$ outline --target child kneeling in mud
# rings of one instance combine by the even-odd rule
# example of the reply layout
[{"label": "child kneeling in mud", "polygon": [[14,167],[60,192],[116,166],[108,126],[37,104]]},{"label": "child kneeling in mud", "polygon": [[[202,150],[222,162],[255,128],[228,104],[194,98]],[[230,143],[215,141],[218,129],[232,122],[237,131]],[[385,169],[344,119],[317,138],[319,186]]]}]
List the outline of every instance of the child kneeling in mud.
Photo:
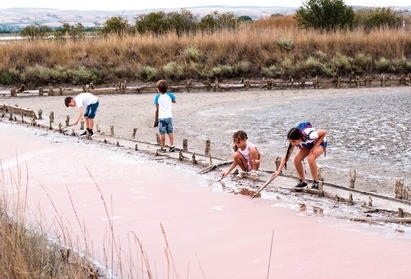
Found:
[{"label": "child kneeling in mud", "polygon": [[262,157],[259,151],[255,145],[247,141],[249,136],[243,130],[239,130],[234,133],[232,138],[234,143],[233,150],[234,150],[233,157],[233,162],[227,171],[223,172],[221,176],[224,179],[232,170],[238,166],[240,169],[236,179],[240,179],[248,176],[253,179],[255,179],[259,176],[257,172],[260,166],[261,159]]}]

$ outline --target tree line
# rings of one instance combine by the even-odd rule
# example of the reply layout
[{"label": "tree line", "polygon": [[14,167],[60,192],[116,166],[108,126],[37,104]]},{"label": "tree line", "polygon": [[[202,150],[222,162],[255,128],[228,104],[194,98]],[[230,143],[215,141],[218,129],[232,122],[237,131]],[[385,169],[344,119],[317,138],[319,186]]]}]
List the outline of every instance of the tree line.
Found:
[{"label": "tree line", "polygon": [[[221,13],[215,11],[198,19],[188,10],[182,9],[177,12],[167,12],[159,11],[137,16],[134,22],[130,22],[121,16],[109,18],[102,26],[90,27],[86,28],[80,23],[72,25],[65,23],[60,27],[53,29],[49,27],[35,23],[22,29],[20,36],[33,39],[49,37],[78,39],[83,38],[88,33],[94,33],[100,36],[115,35],[121,37],[126,35],[141,34],[151,34],[157,36],[173,32],[180,36],[200,33],[209,34],[221,30],[237,30],[240,24],[255,22],[248,16],[241,16],[237,17],[231,13]],[[345,4],[343,0],[306,0],[296,12],[295,17],[298,28],[320,30],[318,31],[352,30],[356,28],[362,28],[367,31],[384,28],[401,28],[406,20],[406,13],[388,8],[366,8],[354,11],[352,7]]]}]

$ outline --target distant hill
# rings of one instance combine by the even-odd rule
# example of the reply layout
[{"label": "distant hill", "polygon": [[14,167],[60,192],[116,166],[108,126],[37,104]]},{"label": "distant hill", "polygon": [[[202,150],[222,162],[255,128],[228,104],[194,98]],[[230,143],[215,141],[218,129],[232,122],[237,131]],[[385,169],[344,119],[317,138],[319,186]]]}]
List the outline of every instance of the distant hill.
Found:
[{"label": "distant hill", "polygon": [[[63,10],[40,8],[10,8],[8,9],[0,9],[0,30],[5,30],[16,31],[33,24],[38,24],[50,27],[60,27],[64,22],[73,25],[79,23],[86,27],[93,27],[104,24],[108,18],[117,16],[121,16],[126,19],[132,24],[137,16],[154,12],[161,11],[168,12],[179,11],[182,9],[156,9],[113,11],[102,11],[96,10],[92,11],[70,10]],[[286,7],[256,7],[252,6],[244,7],[211,6],[205,7],[189,7],[184,9],[191,11],[195,17],[200,18],[215,11],[222,13],[231,13],[237,16],[248,16],[254,19],[270,16],[274,14],[288,14],[296,12],[296,8]]]}]

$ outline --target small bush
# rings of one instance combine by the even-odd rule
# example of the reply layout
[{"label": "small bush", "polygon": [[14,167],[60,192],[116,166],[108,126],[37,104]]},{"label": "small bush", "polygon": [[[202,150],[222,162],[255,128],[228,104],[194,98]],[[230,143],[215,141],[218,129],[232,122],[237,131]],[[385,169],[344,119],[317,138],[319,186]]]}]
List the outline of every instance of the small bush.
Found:
[{"label": "small bush", "polygon": [[68,72],[70,76],[72,81],[75,85],[91,83],[91,82],[97,84],[99,83],[99,79],[98,76],[97,71],[90,69],[85,68],[87,67],[81,66],[75,70],[71,70]]},{"label": "small bush", "polygon": [[13,80],[12,77],[9,72],[4,72],[3,70],[0,74],[0,83],[4,85],[8,85],[12,84]]},{"label": "small bush", "polygon": [[284,50],[288,52],[294,49],[295,46],[293,41],[289,39],[283,38],[277,40],[277,44],[283,52],[283,50]]},{"label": "small bush", "polygon": [[136,74],[136,78],[139,79],[146,81],[154,81],[157,79],[158,71],[156,68],[146,65],[144,65],[139,68]]},{"label": "small bush", "polygon": [[390,66],[390,60],[383,57],[382,57],[375,61],[375,66],[378,71],[383,72],[387,72],[389,71],[391,67]]},{"label": "small bush", "polygon": [[181,54],[184,59],[188,62],[199,62],[201,59],[202,54],[201,53],[196,47],[191,47],[184,49]]}]

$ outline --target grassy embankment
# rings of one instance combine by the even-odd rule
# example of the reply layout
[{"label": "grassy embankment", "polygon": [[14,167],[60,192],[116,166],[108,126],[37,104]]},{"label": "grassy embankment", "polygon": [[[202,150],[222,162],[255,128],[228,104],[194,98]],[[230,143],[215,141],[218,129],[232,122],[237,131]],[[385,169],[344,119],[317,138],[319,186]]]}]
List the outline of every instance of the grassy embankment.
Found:
[{"label": "grassy embankment", "polygon": [[224,30],[210,34],[198,34],[179,37],[173,33],[162,36],[141,35],[121,37],[95,38],[60,41],[51,40],[19,41],[0,45],[0,84],[18,86],[24,83],[27,88],[52,84],[56,86],[63,84],[83,84],[92,82],[96,84],[111,84],[126,80],[128,83],[151,82],[164,77],[174,83],[191,79],[201,81],[207,80],[248,79],[271,78],[287,79],[291,76],[297,79],[302,78],[309,79],[316,76],[326,78],[383,74],[406,75],[411,71],[411,41],[410,30],[375,30],[368,32],[359,29],[348,32],[339,31],[328,33],[298,29],[292,15],[258,20],[251,24],[243,24],[235,31]]}]

